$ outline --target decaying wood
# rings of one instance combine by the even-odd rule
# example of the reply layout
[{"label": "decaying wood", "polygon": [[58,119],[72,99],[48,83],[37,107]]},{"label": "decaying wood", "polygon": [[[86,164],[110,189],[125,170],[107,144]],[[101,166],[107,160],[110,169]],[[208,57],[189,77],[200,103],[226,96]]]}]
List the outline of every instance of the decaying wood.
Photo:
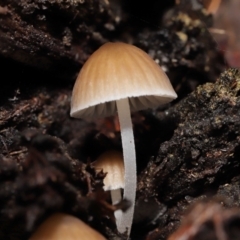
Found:
[{"label": "decaying wood", "polygon": [[[11,0],[1,0],[0,23],[0,55],[36,68],[47,71],[50,71],[60,77],[65,78],[73,75],[78,70],[80,66],[86,59],[89,54],[94,48],[94,42],[97,47],[104,41],[104,37],[98,33],[94,22],[104,25],[107,22],[115,21],[112,16],[108,12],[108,2],[97,2],[93,0],[59,1],[31,1],[23,0],[19,1]],[[93,44],[88,44],[88,42],[93,42]]]},{"label": "decaying wood", "polygon": [[[234,197],[236,193],[231,189],[236,189],[239,195],[239,189],[235,186],[239,186],[240,152],[239,144],[240,140],[239,130],[240,126],[240,100],[239,96],[240,88],[240,72],[235,69],[231,69],[224,72],[216,83],[208,83],[199,87],[192,93],[183,100],[173,107],[157,115],[161,120],[173,124],[174,132],[170,140],[163,143],[160,147],[158,155],[156,159],[152,160],[144,171],[139,180],[138,191],[139,197],[147,200],[153,198],[165,205],[169,207],[167,223],[171,232],[173,224],[180,220],[180,213],[189,202],[192,202],[202,195],[208,194],[225,197],[229,206],[240,206],[239,199]],[[154,237],[153,239],[164,239],[167,230],[160,224],[158,231],[158,238]],[[232,187],[222,187],[226,184]],[[222,188],[225,189],[223,193]]]}]

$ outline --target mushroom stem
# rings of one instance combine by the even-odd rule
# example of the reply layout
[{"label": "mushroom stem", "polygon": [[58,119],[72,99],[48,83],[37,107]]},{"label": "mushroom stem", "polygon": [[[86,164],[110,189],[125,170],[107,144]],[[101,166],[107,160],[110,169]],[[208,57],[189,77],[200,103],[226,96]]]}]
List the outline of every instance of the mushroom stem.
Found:
[{"label": "mushroom stem", "polygon": [[[121,189],[120,188],[118,189],[111,190],[111,196],[112,204],[114,205],[120,202],[122,199]],[[119,226],[121,217],[122,217],[122,210],[118,209],[120,210],[116,210],[114,213],[114,215],[116,219],[116,225]]]},{"label": "mushroom stem", "polygon": [[134,140],[130,109],[128,97],[124,99],[121,99],[116,101],[117,108],[120,126],[121,132],[122,143],[124,163],[125,177],[124,198],[130,200],[132,204],[128,211],[122,213],[122,215],[118,225],[118,220],[117,223],[118,231],[122,233],[127,230],[129,236],[130,235],[133,218],[135,202],[136,192],[136,157]]},{"label": "mushroom stem", "polygon": [[120,202],[122,198],[121,193],[121,189],[113,189],[115,190],[111,190],[111,194],[112,204],[114,205]]}]

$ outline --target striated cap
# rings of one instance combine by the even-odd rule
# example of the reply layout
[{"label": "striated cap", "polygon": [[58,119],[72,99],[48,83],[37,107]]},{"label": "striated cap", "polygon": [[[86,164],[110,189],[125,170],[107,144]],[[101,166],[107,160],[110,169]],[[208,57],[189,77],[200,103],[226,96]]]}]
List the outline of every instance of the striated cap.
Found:
[{"label": "striated cap", "polygon": [[86,224],[77,218],[70,215],[60,213],[56,213],[50,217],[44,222],[43,222],[33,235],[30,238],[30,240],[79,240],[77,239],[86,240],[106,240],[106,238]]},{"label": "striated cap", "polygon": [[156,107],[162,104],[166,104],[176,98],[177,96],[167,76],[157,63],[146,53],[133,45],[118,42],[116,43],[106,43],[93,53],[83,66],[79,74],[73,89],[71,105],[71,111],[70,116],[78,118],[87,118],[102,117],[116,114],[116,105],[115,101],[128,97],[131,111],[136,111],[148,108]]},{"label": "striated cap", "polygon": [[99,156],[97,160],[93,162],[93,166],[98,170],[102,170],[107,173],[106,177],[104,179],[104,187],[103,187],[105,191],[109,190],[113,190],[121,188],[124,188],[124,166],[122,153],[117,151],[112,150],[106,152]]}]

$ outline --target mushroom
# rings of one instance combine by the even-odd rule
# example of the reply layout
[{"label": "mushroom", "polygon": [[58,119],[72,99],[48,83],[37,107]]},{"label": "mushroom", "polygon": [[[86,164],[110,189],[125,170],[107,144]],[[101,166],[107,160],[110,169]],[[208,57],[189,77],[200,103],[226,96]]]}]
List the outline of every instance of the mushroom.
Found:
[{"label": "mushroom", "polygon": [[121,131],[122,144],[124,160],[125,176],[124,198],[130,200],[132,204],[128,211],[122,213],[122,217],[119,221],[118,229],[120,233],[126,231],[130,234],[133,218],[136,193],[136,157],[133,131],[130,111],[136,111],[148,108],[152,108],[169,102],[176,98],[177,96],[168,78],[164,72],[154,60],[146,53],[135,46],[124,43],[116,42],[118,43],[106,43],[93,53],[83,66],[74,85],[71,103],[71,111],[70,116],[78,118],[92,118],[109,116],[118,113]]},{"label": "mushroom", "polygon": [[61,213],[56,213],[48,218],[47,220],[43,222],[33,234],[30,238],[29,240],[63,240],[61,239],[68,240],[79,240],[77,239],[86,240],[106,240],[106,238],[104,237],[99,233],[77,218],[70,215],[65,214]]},{"label": "mushroom", "polygon": [[[97,170],[102,170],[107,173],[106,177],[104,179],[104,185],[103,189],[106,191],[110,191],[111,194],[112,204],[116,204],[120,202],[122,199],[122,195],[121,191],[124,187],[124,170],[123,157],[121,152],[113,150],[112,150],[105,152],[98,157],[92,164]],[[116,220],[117,227],[119,224],[118,220],[119,221],[121,217],[122,213],[122,211],[117,209],[114,213]]]},{"label": "mushroom", "polygon": [[203,5],[206,9],[209,14],[216,14],[221,3],[221,0],[203,0]]}]

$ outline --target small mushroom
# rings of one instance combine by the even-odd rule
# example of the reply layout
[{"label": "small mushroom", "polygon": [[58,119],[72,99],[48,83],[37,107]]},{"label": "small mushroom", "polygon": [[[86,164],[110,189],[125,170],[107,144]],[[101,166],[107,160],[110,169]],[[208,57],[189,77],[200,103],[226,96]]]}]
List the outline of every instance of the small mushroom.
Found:
[{"label": "small mushroom", "polygon": [[209,14],[216,14],[221,3],[221,0],[203,0],[203,4]]},{"label": "small mushroom", "polygon": [[120,233],[126,231],[130,234],[133,218],[136,193],[136,157],[134,139],[130,111],[136,111],[148,108],[152,108],[169,102],[176,98],[177,96],[168,78],[164,72],[154,60],[146,53],[133,45],[118,42],[116,43],[106,43],[91,55],[82,68],[75,83],[72,95],[71,108],[70,116],[78,118],[92,118],[109,116],[118,113],[121,131],[122,144],[124,160],[125,176],[124,198],[130,200],[132,204],[128,211],[124,212],[119,222],[118,229]]},{"label": "small mushroom", "polygon": [[78,239],[85,240],[106,240],[106,238],[104,237],[99,233],[95,230],[90,227],[82,221],[77,218],[70,215],[60,213],[56,213],[48,218],[47,220],[43,222],[33,234],[30,238],[29,240],[80,240]]},{"label": "small mushroom", "polygon": [[[111,195],[112,203],[115,204],[119,203],[122,199],[122,195],[121,191],[124,187],[124,168],[122,152],[111,150],[106,152],[105,152],[98,157],[93,163],[93,166],[98,170],[102,170],[106,173],[107,173],[106,177],[104,179],[104,187],[103,187],[105,191],[110,191]],[[119,225],[119,219],[121,218],[122,212],[121,210],[115,210],[114,214],[116,218],[116,224]]]}]

